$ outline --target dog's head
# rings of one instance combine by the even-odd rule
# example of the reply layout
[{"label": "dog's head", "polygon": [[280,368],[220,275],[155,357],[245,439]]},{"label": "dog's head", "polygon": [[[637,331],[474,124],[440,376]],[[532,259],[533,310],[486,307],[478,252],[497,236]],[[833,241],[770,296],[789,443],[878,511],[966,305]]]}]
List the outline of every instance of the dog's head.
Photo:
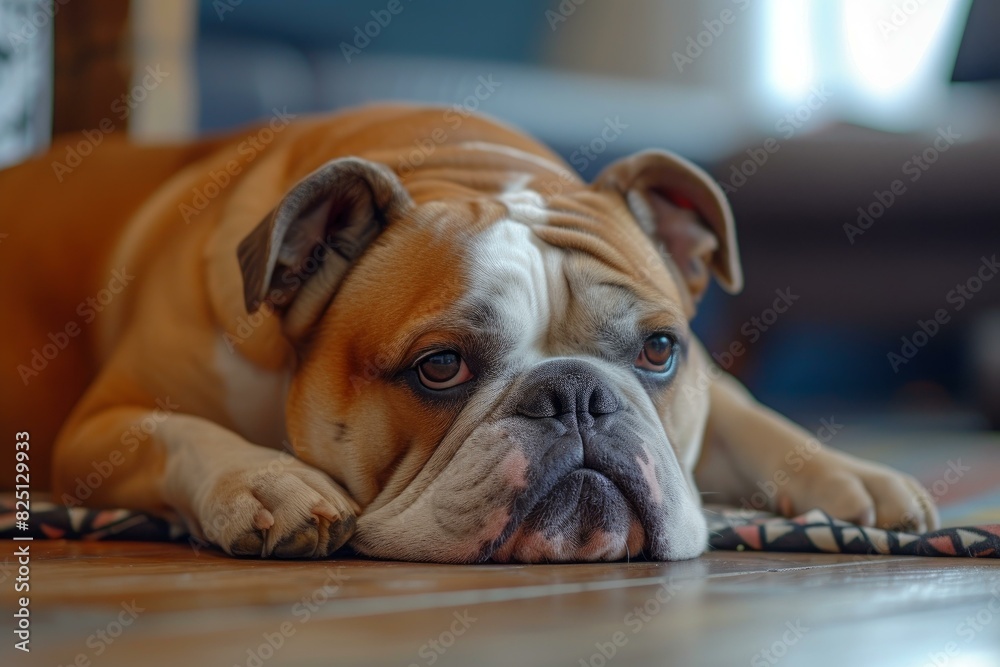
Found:
[{"label": "dog's head", "polygon": [[[248,311],[266,305],[281,312],[283,327],[299,353],[286,408],[289,435],[298,456],[332,476],[363,508],[352,544],[360,552],[378,557],[445,562],[611,560],[640,555],[659,560],[690,558],[702,553],[707,535],[692,475],[707,415],[706,366],[687,325],[712,273],[730,291],[742,283],[730,210],[721,191],[703,171],[673,154],[652,150],[612,164],[587,187],[558,167],[527,167],[494,192],[451,183],[447,171],[403,181],[386,166],[355,158],[333,160],[298,183],[239,248]],[[453,180],[472,179],[452,166]]]}]

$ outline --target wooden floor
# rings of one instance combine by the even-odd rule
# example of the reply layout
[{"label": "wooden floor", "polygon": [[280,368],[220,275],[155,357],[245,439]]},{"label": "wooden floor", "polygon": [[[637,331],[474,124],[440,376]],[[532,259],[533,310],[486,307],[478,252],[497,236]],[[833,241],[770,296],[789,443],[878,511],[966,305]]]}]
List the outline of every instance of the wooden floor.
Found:
[{"label": "wooden floor", "polygon": [[[32,627],[30,656],[14,649],[9,626],[15,603],[13,558],[4,563],[2,595],[4,626],[0,665],[201,666],[346,665],[532,666],[537,665],[844,665],[990,667],[1000,665],[1000,561],[717,552],[689,562],[529,566],[446,566],[352,560],[315,562],[237,560],[178,544],[31,542],[30,607]],[[14,542],[0,545],[10,555]]]}]

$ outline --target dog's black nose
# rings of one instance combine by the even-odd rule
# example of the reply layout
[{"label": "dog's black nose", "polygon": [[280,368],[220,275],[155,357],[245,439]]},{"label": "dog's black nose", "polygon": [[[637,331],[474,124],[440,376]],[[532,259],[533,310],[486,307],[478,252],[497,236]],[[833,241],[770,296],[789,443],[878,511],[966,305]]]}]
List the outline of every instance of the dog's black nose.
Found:
[{"label": "dog's black nose", "polygon": [[593,366],[582,360],[561,359],[544,362],[530,371],[522,384],[523,394],[517,405],[517,413],[530,418],[554,417],[569,413],[588,414],[594,417],[615,413],[621,408],[619,400]]}]

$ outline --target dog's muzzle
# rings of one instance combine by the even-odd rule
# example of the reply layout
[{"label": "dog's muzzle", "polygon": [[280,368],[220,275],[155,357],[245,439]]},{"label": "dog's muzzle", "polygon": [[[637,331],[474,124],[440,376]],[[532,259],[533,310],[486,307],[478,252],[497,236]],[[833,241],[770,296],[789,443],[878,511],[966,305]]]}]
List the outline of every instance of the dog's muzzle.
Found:
[{"label": "dog's muzzle", "polygon": [[585,361],[564,359],[544,362],[528,372],[519,384],[513,414],[501,421],[528,461],[525,491],[515,500],[507,530],[494,545],[493,559],[522,561],[609,560],[639,554],[650,530],[656,531],[660,521],[652,513],[652,502],[658,491],[649,486],[652,464],[636,426],[636,414],[596,366]]}]

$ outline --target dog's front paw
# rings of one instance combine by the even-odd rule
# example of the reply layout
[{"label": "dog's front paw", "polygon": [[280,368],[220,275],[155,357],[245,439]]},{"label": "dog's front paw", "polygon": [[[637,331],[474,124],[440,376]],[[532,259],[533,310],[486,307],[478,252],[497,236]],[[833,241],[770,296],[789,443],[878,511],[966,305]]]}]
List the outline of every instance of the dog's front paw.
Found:
[{"label": "dog's front paw", "polygon": [[778,510],[787,517],[818,507],[838,519],[862,525],[907,532],[923,532],[936,529],[939,525],[938,515],[933,499],[920,483],[911,476],[879,464],[860,460],[839,452],[825,451],[791,480],[785,493],[778,495]]},{"label": "dog's front paw", "polygon": [[320,558],[329,556],[352,536],[359,508],[341,488],[326,475],[297,460],[284,456],[263,466],[259,465],[225,471],[206,481],[196,506],[201,530],[207,540],[219,546],[230,555],[287,558]]}]

